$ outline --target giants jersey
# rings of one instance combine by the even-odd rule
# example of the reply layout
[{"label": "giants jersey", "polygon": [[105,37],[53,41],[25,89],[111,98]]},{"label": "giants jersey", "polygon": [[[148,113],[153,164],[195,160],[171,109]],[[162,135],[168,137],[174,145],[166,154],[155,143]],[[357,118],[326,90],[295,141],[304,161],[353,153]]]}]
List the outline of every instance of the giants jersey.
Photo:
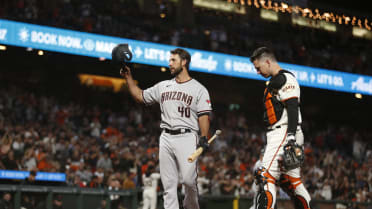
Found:
[{"label": "giants jersey", "polygon": [[142,180],[144,185],[144,189],[152,189],[156,191],[158,185],[158,181],[160,178],[160,174],[158,173],[153,173],[149,176],[147,178],[145,174],[142,175]]},{"label": "giants jersey", "polygon": [[[284,71],[283,75],[286,77],[286,81],[282,87],[273,95],[277,99],[283,103],[287,100],[289,99],[296,98],[298,99],[298,103],[300,103],[300,87],[295,77],[290,73]],[[281,125],[288,124],[288,119],[287,110],[285,107],[284,109],[281,117],[277,123],[275,123],[275,126]],[[298,109],[299,113],[298,124],[301,124],[302,120],[300,109],[299,107]]]},{"label": "giants jersey", "polygon": [[210,99],[208,91],[204,86],[194,79],[180,83],[173,79],[163,81],[143,91],[143,99],[145,104],[148,105],[152,104],[156,102],[160,104],[161,116],[161,122],[160,127],[163,128],[172,129],[189,128],[195,131],[199,131],[198,117],[204,114],[208,114],[212,111]]}]

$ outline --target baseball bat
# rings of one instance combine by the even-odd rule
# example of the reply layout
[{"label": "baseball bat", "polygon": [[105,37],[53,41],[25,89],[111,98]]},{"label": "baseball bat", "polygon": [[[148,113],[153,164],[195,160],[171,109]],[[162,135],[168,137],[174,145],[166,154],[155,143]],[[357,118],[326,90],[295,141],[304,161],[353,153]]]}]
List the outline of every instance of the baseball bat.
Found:
[{"label": "baseball bat", "polygon": [[[200,146],[195,152],[188,157],[188,162],[191,163],[195,161],[197,157],[198,157],[202,154],[203,150],[202,146],[201,148]],[[220,130],[216,130],[215,134],[208,140],[208,144],[211,144],[216,137],[218,136],[223,132]]]}]

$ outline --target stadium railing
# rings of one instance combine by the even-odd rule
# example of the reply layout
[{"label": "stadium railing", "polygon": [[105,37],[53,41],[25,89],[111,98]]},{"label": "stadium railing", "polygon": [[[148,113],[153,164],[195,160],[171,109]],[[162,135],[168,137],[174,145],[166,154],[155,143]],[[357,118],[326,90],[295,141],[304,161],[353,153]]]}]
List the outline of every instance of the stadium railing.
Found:
[{"label": "stadium railing", "polygon": [[[23,196],[32,196],[37,197],[37,204],[44,201],[45,209],[53,209],[53,203],[54,197],[59,196],[61,197],[63,203],[62,208],[77,209],[102,209],[114,209],[118,208],[133,209],[141,208],[139,198],[142,194],[141,190],[118,190],[116,191],[107,189],[87,188],[72,187],[50,186],[11,185],[1,184],[0,187],[0,192],[9,192],[11,193],[14,205],[13,209],[20,209],[24,201]],[[239,197],[232,195],[204,195],[200,197],[200,208],[205,209],[242,209],[249,208],[252,204],[252,198],[248,197]],[[344,208],[352,208],[367,209],[372,207],[372,202],[367,203],[333,200],[315,200],[313,201],[315,208],[329,209]],[[284,208],[289,209],[293,209],[293,206],[290,200],[286,199],[279,199],[277,205],[278,209]],[[159,192],[157,207],[159,209],[163,209],[163,202],[161,194]],[[113,205],[113,200],[116,200],[120,202],[121,207],[117,207],[119,203]],[[103,200],[106,204],[102,205]]]}]

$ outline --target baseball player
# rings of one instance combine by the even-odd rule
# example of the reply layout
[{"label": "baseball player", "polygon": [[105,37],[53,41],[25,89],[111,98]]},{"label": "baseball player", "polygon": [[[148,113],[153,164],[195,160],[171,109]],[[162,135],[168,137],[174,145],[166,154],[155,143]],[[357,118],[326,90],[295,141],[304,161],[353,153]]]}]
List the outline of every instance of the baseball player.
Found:
[{"label": "baseball player", "polygon": [[[205,87],[189,75],[189,68],[191,57],[189,53],[182,49],[178,48],[171,51],[169,62],[169,69],[174,78],[160,82],[146,90],[142,90],[134,83],[129,66],[122,69],[120,73],[126,79],[130,93],[136,101],[149,105],[156,103],[160,104],[161,116],[160,128],[163,130],[160,136],[159,153],[160,174],[164,190],[163,196],[165,209],[179,209],[177,190],[178,183],[182,183],[185,187],[185,197],[183,203],[184,208],[191,209],[199,209],[197,186],[197,171],[196,162],[190,163],[186,160],[199,146],[208,149],[208,142],[207,137],[209,130],[209,115],[212,111],[209,93]],[[197,137],[200,130],[201,138]]]},{"label": "baseball player", "polygon": [[265,169],[263,173],[266,183],[262,195],[258,196],[257,209],[265,208],[269,209],[274,208],[276,201],[276,182],[280,180],[281,174],[285,181],[289,182],[287,190],[291,190],[293,194],[292,198],[296,208],[310,208],[310,196],[303,184],[300,178],[300,167],[289,170],[282,170],[278,160],[284,152],[283,146],[289,142],[294,142],[300,145],[303,145],[304,138],[302,130],[300,125],[302,121],[299,107],[300,97],[300,87],[294,75],[290,72],[282,69],[277,62],[274,53],[266,47],[260,47],[254,51],[250,59],[259,74],[266,78],[271,77],[264,94],[264,108],[265,106],[264,121],[267,126],[267,144],[262,161],[262,165]]},{"label": "baseball player", "polygon": [[154,166],[150,165],[147,169],[146,174],[145,172],[142,176],[142,180],[144,185],[143,196],[143,209],[154,209],[156,208],[157,198],[157,193],[158,181],[160,178],[160,174],[156,172]]}]

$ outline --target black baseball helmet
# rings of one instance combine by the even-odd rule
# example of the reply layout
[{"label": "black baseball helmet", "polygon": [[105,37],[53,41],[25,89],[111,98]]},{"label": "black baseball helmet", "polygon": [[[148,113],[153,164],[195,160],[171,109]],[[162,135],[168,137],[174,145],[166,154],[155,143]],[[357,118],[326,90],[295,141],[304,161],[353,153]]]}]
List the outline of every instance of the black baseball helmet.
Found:
[{"label": "black baseball helmet", "polygon": [[132,57],[133,57],[132,53],[129,48],[129,45],[125,43],[126,44],[119,44],[113,48],[112,53],[112,60],[114,64],[119,64],[121,65],[131,61]]}]

